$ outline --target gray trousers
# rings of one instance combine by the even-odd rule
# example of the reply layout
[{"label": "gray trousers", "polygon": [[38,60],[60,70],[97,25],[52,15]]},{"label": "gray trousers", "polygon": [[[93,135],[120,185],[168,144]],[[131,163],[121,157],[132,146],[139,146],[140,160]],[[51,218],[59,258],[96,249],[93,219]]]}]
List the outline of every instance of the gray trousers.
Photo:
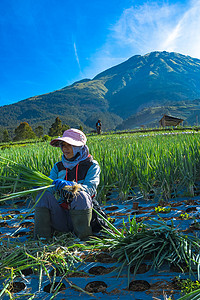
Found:
[{"label": "gray trousers", "polygon": [[[36,206],[37,207],[43,207],[48,208],[50,212],[51,222],[51,227],[56,230],[62,232],[71,232],[73,231],[73,227],[70,215],[68,210],[63,209],[59,204],[58,201],[52,193],[48,191],[45,191],[45,192],[38,202]],[[92,199],[90,195],[84,191],[79,191],[79,193],[73,199],[73,200],[70,205],[70,209],[80,210],[84,210],[88,209],[92,207]],[[38,200],[42,193],[41,193],[37,196],[36,200]]]}]

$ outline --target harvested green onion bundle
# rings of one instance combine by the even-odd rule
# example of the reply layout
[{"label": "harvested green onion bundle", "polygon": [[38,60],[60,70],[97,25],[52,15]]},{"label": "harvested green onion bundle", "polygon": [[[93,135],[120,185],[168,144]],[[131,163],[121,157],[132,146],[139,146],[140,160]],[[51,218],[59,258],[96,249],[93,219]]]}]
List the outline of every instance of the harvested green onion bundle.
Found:
[{"label": "harvested green onion bundle", "polygon": [[[34,169],[30,169],[30,168],[0,156],[0,163],[4,165],[5,169],[12,173],[12,175],[7,176],[0,176],[0,179],[3,183],[0,188],[7,192],[0,199],[0,201],[3,201],[19,197],[24,196],[28,194],[47,189],[47,188],[54,187],[53,180],[40,172]],[[81,189],[81,185],[76,183],[72,186],[65,186],[64,189],[71,192],[75,194]],[[23,191],[15,192],[17,188]],[[13,192],[11,194],[11,188]]]},{"label": "harvested green onion bundle", "polygon": [[181,267],[184,265],[189,269],[189,275],[193,274],[193,266],[197,269],[198,277],[198,281],[200,277],[200,239],[194,236],[186,235],[177,231],[177,229],[172,226],[168,226],[166,222],[153,219],[151,220],[155,222],[154,224],[144,224],[143,222],[137,223],[135,216],[131,221],[129,217],[129,229],[123,221],[123,228],[121,232],[105,219],[105,220],[110,228],[110,230],[105,229],[106,234],[103,239],[95,237],[91,241],[97,249],[111,251],[112,255],[118,259],[123,265],[120,267],[119,276],[124,266],[128,267],[128,281],[129,279],[131,267],[134,267],[134,274],[136,274],[137,270],[144,260],[151,260],[152,268],[157,269],[161,267],[165,263],[173,264],[179,267],[182,272],[185,270]]}]

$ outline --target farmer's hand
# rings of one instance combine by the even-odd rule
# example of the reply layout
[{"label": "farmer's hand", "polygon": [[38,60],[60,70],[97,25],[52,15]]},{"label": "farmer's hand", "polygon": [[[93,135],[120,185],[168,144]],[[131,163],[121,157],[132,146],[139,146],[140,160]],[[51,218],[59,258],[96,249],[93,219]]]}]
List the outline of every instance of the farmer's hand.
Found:
[{"label": "farmer's hand", "polygon": [[65,180],[63,179],[57,179],[53,181],[53,183],[55,186],[56,190],[60,190],[64,188],[66,185],[69,186],[73,186],[74,184],[74,182]]}]

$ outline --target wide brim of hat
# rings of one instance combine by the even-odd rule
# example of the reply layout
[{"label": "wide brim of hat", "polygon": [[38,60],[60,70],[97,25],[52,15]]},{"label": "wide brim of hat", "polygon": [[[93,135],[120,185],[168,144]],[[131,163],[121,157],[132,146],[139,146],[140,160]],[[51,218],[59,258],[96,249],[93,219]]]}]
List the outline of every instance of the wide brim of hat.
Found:
[{"label": "wide brim of hat", "polygon": [[75,141],[75,140],[69,137],[58,137],[60,138],[53,139],[50,143],[51,146],[56,147],[60,147],[60,142],[62,141],[67,143],[73,146],[83,146],[84,144],[84,142],[79,141]]}]

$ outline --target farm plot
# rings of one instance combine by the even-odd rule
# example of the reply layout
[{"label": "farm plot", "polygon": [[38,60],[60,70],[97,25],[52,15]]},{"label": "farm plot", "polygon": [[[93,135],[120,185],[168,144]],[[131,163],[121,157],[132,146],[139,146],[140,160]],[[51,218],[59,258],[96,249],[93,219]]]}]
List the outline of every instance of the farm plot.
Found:
[{"label": "farm plot", "polygon": [[[100,164],[102,170],[98,198],[115,228],[109,241],[110,245],[108,248],[108,240],[97,239],[91,244],[82,243],[73,236],[56,234],[51,242],[46,245],[45,241],[36,242],[32,241],[33,233],[33,213],[29,212],[33,203],[23,199],[6,202],[1,206],[0,236],[1,240],[1,299],[11,299],[17,297],[28,299],[62,299],[80,297],[87,299],[103,298],[118,299],[155,299],[163,299],[163,291],[174,299],[179,299],[181,287],[180,282],[185,278],[198,279],[199,275],[198,239],[199,233],[199,166],[200,154],[199,150],[200,140],[199,136],[191,134],[186,136],[174,136],[136,137],[128,135],[113,137],[97,137],[89,139],[89,146],[94,157]],[[140,236],[140,231],[145,233],[156,224],[168,231],[163,233],[168,237],[172,233],[182,241],[179,245],[183,255],[170,262],[170,255],[163,256],[147,255],[142,262],[141,255],[136,262],[132,256],[132,263],[125,252],[118,255],[115,240],[121,241],[116,230],[121,234]],[[47,145],[41,144],[24,149],[18,148],[12,151],[4,150],[0,155],[8,158],[40,171],[47,176],[54,163],[59,160],[60,156],[58,149],[51,148]],[[5,178],[9,176],[7,169],[1,168],[1,188],[5,183]],[[149,240],[148,249],[155,251],[155,238],[153,242]],[[11,191],[18,189],[17,185],[11,186]],[[177,252],[174,247],[173,257],[177,257]],[[123,242],[119,249],[124,247]],[[24,219],[25,214],[30,214]],[[4,187],[1,191],[3,196]]]},{"label": "farm plot", "polygon": [[[99,249],[96,243],[95,249],[91,250],[91,245],[84,244],[68,235],[55,235],[53,240],[47,244],[43,241],[37,243],[33,241],[33,213],[20,223],[21,216],[29,212],[29,207],[23,201],[19,201],[18,208],[11,209],[11,204],[2,206],[0,227],[2,251],[1,256],[1,292],[8,282],[9,286],[6,287],[14,297],[21,297],[27,299],[51,299],[55,293],[55,299],[62,299],[80,297],[84,299],[101,299],[105,298],[116,299],[154,299],[153,296],[163,300],[163,292],[175,299],[180,299],[180,288],[178,279],[190,278],[195,281],[198,277],[197,268],[193,264],[191,271],[188,264],[182,262],[178,264],[165,261],[160,267],[152,267],[153,255],[148,255],[139,265],[135,262],[129,267],[126,263],[122,269],[123,260],[120,262],[117,256],[113,256],[113,252],[107,247]],[[166,211],[169,207],[169,203],[160,203],[150,200],[144,200],[140,195],[136,195],[124,203],[114,200],[111,196],[103,210],[108,214],[115,227],[121,232],[124,225],[129,228],[129,220],[135,220],[137,225],[142,219],[146,225],[156,224],[156,220],[165,220],[165,225],[171,226],[171,219],[178,234],[186,234],[190,236],[199,235],[200,219],[198,207],[200,203],[200,197],[184,199],[170,199],[170,210]],[[10,299],[6,291],[0,299]],[[133,209],[133,204],[139,202],[138,209]],[[150,247],[154,249],[153,242]],[[32,257],[26,257],[27,253]]]},{"label": "farm plot", "polygon": [[[119,136],[109,135],[111,136],[90,137],[88,143],[91,155],[99,162],[101,169],[101,181],[98,190],[98,199],[100,202],[105,201],[109,192],[115,190],[120,194],[120,199],[126,200],[131,190],[137,186],[145,198],[150,197],[170,198],[179,196],[183,194],[193,196],[198,187],[197,183],[200,179],[200,136],[198,132],[181,135],[161,135],[141,136],[128,134]],[[0,156],[4,157],[26,166],[37,170],[48,176],[55,162],[61,160],[61,153],[60,149],[54,148],[47,143],[40,143],[24,147],[17,147],[9,149],[0,150]],[[8,175],[8,171],[1,167],[0,172],[1,177],[0,182],[2,187],[4,184],[4,178]],[[1,189],[2,194],[4,189]]]}]

